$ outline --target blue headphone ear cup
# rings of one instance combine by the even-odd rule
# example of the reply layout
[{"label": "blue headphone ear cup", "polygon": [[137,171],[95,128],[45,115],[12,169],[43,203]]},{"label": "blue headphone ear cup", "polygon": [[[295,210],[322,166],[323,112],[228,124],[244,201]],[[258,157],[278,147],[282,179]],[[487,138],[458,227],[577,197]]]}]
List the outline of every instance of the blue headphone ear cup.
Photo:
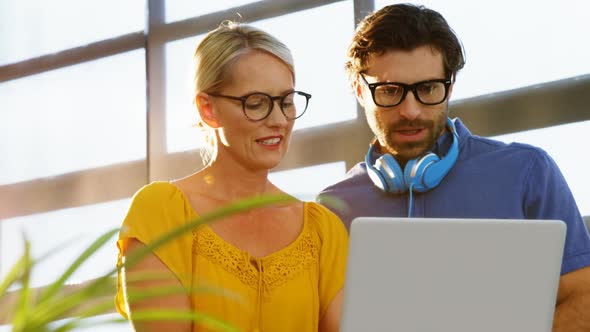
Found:
[{"label": "blue headphone ear cup", "polygon": [[413,191],[424,192],[434,188],[439,185],[442,180],[453,167],[458,157],[459,151],[458,137],[456,133],[456,129],[452,120],[447,117],[447,127],[452,135],[452,142],[448,152],[443,158],[439,158],[436,154],[429,153],[418,159],[409,161],[406,165],[404,172],[405,181],[409,188],[410,184]]},{"label": "blue headphone ear cup", "polygon": [[375,145],[371,144],[365,157],[365,164],[369,177],[374,184],[374,185],[384,191],[389,191],[388,185],[386,181],[383,176],[378,169],[376,169],[372,161],[372,157],[374,146]]},{"label": "blue headphone ear cup", "polygon": [[459,140],[457,135],[455,126],[452,120],[448,117],[447,122],[447,127],[451,132],[453,140],[449,149],[445,156],[439,161],[424,169],[422,177],[422,182],[426,188],[434,188],[439,185],[442,180],[449,172],[452,169],[458,158],[459,150]]},{"label": "blue headphone ear cup", "polygon": [[401,193],[406,191],[407,187],[405,183],[403,171],[397,162],[394,157],[389,154],[385,154],[376,160],[375,166],[379,171],[388,185],[388,191],[394,193]]},{"label": "blue headphone ear cup", "polygon": [[367,172],[374,185],[384,191],[389,191],[388,185],[382,174],[372,164],[367,162],[366,164],[367,170]]},{"label": "blue headphone ear cup", "polygon": [[446,155],[442,158],[433,153],[429,153],[419,158],[408,161],[403,171],[393,156],[387,153],[378,158],[375,163],[371,161],[375,145],[375,140],[370,144],[369,149],[365,157],[365,162],[368,174],[374,184],[385,192],[402,193],[406,191],[411,187],[413,191],[420,192],[425,192],[436,187],[453,167],[458,157],[459,151],[459,140],[454,123],[450,118],[447,118],[447,127],[452,135],[452,143],[450,148]]},{"label": "blue headphone ear cup", "polygon": [[433,188],[424,182],[424,176],[426,171],[433,165],[434,165],[440,161],[440,159],[436,154],[432,153],[428,153],[419,158],[408,161],[405,167],[404,172],[404,178],[407,186],[412,188],[413,191],[420,192],[424,192]]}]

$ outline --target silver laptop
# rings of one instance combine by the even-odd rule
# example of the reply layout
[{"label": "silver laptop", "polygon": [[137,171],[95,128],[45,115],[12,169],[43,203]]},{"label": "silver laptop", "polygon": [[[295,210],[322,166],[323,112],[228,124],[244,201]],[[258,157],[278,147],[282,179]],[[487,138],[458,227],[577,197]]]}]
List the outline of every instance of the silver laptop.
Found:
[{"label": "silver laptop", "polygon": [[412,332],[551,332],[561,265],[566,227],[564,222],[556,220],[434,219],[361,217],[351,223],[350,240],[341,327],[343,332],[378,331]]}]

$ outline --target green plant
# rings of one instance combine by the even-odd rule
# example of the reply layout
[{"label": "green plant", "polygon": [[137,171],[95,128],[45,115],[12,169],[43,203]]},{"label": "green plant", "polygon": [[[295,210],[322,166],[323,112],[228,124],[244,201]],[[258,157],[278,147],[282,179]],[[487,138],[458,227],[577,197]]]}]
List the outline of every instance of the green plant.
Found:
[{"label": "green plant", "polygon": [[[119,232],[119,228],[110,230],[98,237],[58,278],[36,295],[30,283],[31,272],[38,262],[47,257],[50,253],[37,259],[33,259],[30,251],[31,243],[25,239],[24,253],[12,267],[4,279],[0,283],[0,303],[11,303],[9,308],[3,307],[0,317],[9,313],[10,317],[6,317],[14,332],[66,332],[77,328],[91,326],[95,324],[121,322],[123,318],[113,320],[88,322],[87,318],[111,311],[114,305],[112,296],[116,278],[119,269],[131,266],[140,260],[154,249],[197,227],[240,212],[273,204],[290,203],[295,198],[286,195],[262,196],[237,202],[200,217],[172,230],[146,246],[144,250],[138,251],[128,257],[123,265],[114,269],[85,285],[65,292],[67,280],[99,249],[112,241],[113,236]],[[180,319],[198,321],[214,326],[223,331],[236,331],[234,327],[220,320],[200,312],[182,312],[159,310],[134,313],[134,320],[161,320]],[[169,289],[161,289],[131,297],[136,299],[154,297],[166,293],[170,293],[187,290]],[[9,292],[10,287],[17,287],[18,291],[14,293]],[[190,291],[216,291],[209,289],[194,289]],[[146,275],[142,277],[147,279],[157,277],[152,275]],[[7,297],[15,295],[13,299]]]}]

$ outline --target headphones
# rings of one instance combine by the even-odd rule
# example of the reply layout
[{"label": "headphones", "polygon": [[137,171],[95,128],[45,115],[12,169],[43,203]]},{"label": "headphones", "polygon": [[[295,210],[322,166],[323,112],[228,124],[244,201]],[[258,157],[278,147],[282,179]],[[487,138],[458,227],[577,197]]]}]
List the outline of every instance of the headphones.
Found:
[{"label": "headphones", "polygon": [[387,153],[378,158],[374,164],[371,159],[375,145],[372,142],[365,157],[365,162],[369,176],[375,185],[385,192],[398,193],[402,193],[408,190],[419,192],[425,192],[436,187],[448,173],[455,163],[457,159],[459,150],[458,145],[458,138],[455,126],[451,119],[447,118],[446,125],[452,134],[453,138],[452,144],[447,154],[441,159],[435,154],[431,152],[425,154],[415,159],[408,161],[403,171],[393,156]]}]

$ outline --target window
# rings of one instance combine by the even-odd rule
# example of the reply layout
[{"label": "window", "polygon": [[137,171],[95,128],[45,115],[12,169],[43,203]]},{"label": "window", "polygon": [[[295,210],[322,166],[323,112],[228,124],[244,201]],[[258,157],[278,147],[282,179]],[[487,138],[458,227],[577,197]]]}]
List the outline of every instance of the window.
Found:
[{"label": "window", "polygon": [[[152,15],[165,17],[166,24],[151,27],[150,64],[147,69],[141,35],[147,21],[144,0],[86,2],[71,0],[39,1],[0,1],[0,66],[26,67],[22,77],[9,80],[0,67],[0,196],[31,208],[12,209],[13,204],[0,205],[0,219],[6,206],[15,213],[0,221],[0,279],[22,252],[22,231],[32,242],[33,255],[37,256],[67,241],[71,244],[41,264],[33,278],[33,286],[42,286],[55,279],[74,258],[101,232],[120,226],[130,203],[129,188],[139,189],[146,179],[177,178],[179,170],[194,169],[195,165],[181,166],[176,161],[194,160],[192,153],[176,153],[199,148],[202,141],[192,103],[193,51],[207,29],[199,16],[241,18],[235,7],[262,2],[253,0],[185,1],[158,0],[146,2],[164,4],[164,13],[152,9]],[[294,156],[284,167],[311,166],[272,172],[268,177],[280,188],[302,200],[311,201],[321,189],[341,179],[347,169],[363,157],[368,143],[355,144],[369,134],[364,118],[357,118],[357,104],[344,72],[345,53],[355,28],[355,8],[371,8],[373,0],[343,1],[338,2],[283,0],[276,3],[278,11],[291,13],[248,23],[266,30],[286,43],[291,49],[295,58],[297,88],[313,95],[305,116],[296,121],[294,136],[306,135],[302,141],[294,138],[290,153],[305,152]],[[453,100],[590,73],[590,48],[578,40],[581,31],[585,31],[589,4],[584,0],[566,0],[557,6],[547,0],[518,3],[502,0],[484,5],[461,1],[426,0],[424,4],[442,12],[463,41],[467,52],[467,65],[460,74],[453,95]],[[590,215],[590,193],[584,184],[588,182],[579,147],[590,127],[590,121],[496,137],[502,140],[516,140],[540,146],[549,152],[561,168],[584,215]],[[98,253],[69,282],[89,280],[114,267],[117,251],[113,242]],[[60,68],[28,76],[28,69],[44,68],[47,60],[59,60]],[[97,331],[131,331],[129,324],[101,327]],[[259,18],[277,14],[266,7],[271,0],[265,0]],[[162,99],[165,110],[145,102]],[[165,74],[163,82],[153,80],[162,68]],[[393,1],[378,0],[374,6],[378,8]],[[121,183],[115,195],[113,186],[104,183]],[[299,11],[293,10],[310,5],[318,7]],[[9,331],[11,326],[0,326],[0,331]],[[99,41],[101,47],[85,47]],[[160,53],[160,45],[164,45],[164,57]],[[96,318],[119,316],[115,314]]]},{"label": "window", "polygon": [[0,65],[19,61],[75,47],[129,33],[143,30],[145,19],[145,0],[130,0],[122,1],[114,0],[92,1],[62,0],[43,1],[25,0],[23,1],[0,1],[0,56]]},{"label": "window", "polygon": [[353,4],[350,0],[337,3],[253,23],[253,25],[271,33],[285,43],[292,51],[295,64],[297,89],[312,94],[308,110],[301,118],[296,121],[295,130],[317,126],[331,124],[356,118],[356,101],[351,89],[348,84],[344,69],[346,49],[354,31]]},{"label": "window", "polygon": [[[218,11],[227,10],[231,8],[240,6],[257,1],[255,0],[227,0],[205,1],[189,1],[165,0],[165,18],[166,22],[171,22],[212,13]],[[236,18],[239,18],[236,12]]]},{"label": "window", "polygon": [[[454,100],[546,82],[590,73],[590,47],[580,40],[580,33],[588,30],[588,13],[590,9],[590,2],[583,0],[563,0],[558,5],[552,0],[536,0],[519,1],[501,0],[489,2],[434,0],[425,0],[420,3],[441,13],[458,35],[466,51],[466,66],[459,73],[452,97]],[[376,9],[395,2],[390,1],[376,0]]]},{"label": "window", "polygon": [[[301,118],[296,120],[295,130],[356,119],[356,101],[347,83],[344,67],[346,49],[354,28],[352,2],[345,1],[252,23],[253,25],[274,35],[286,44],[292,51],[296,69],[296,88],[312,94],[308,110]],[[196,111],[192,103],[192,88],[193,70],[192,57],[196,46],[205,35],[201,35],[168,43],[166,47],[166,116],[167,148],[168,152],[184,151],[200,147],[202,143],[200,132],[194,125],[196,121]],[[313,30],[293,29],[305,21]],[[329,24],[324,23],[326,17],[330,17]],[[321,52],[315,51],[321,46]]]},{"label": "window", "polygon": [[0,83],[0,99],[2,103],[0,115],[0,155],[4,157],[0,163],[0,184],[13,183],[133,160],[144,159],[146,155],[145,74],[144,50],[137,50],[20,79]]}]

